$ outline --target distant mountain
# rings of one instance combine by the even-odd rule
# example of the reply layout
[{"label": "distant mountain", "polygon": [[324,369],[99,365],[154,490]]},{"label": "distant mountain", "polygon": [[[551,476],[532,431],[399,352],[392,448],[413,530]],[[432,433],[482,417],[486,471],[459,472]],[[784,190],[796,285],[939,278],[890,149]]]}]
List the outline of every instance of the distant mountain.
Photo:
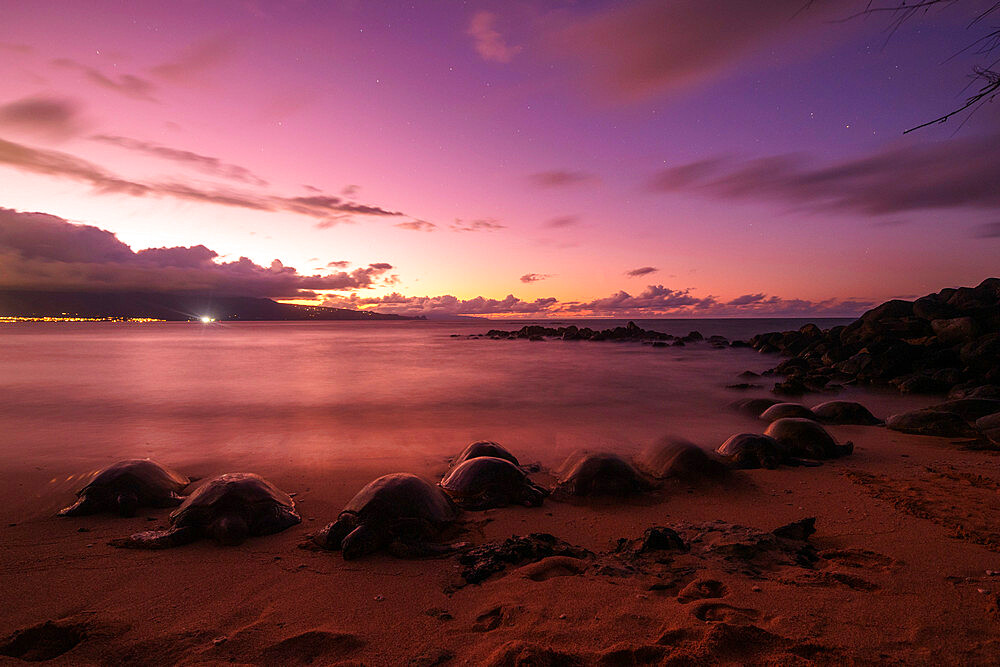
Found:
[{"label": "distant mountain", "polygon": [[125,318],[149,318],[176,321],[196,320],[206,316],[221,321],[318,320],[400,320],[421,319],[388,314],[326,307],[285,304],[263,298],[218,296],[201,293],[88,292],[13,291],[0,290],[0,316],[43,317],[72,316],[90,318],[118,317]]}]

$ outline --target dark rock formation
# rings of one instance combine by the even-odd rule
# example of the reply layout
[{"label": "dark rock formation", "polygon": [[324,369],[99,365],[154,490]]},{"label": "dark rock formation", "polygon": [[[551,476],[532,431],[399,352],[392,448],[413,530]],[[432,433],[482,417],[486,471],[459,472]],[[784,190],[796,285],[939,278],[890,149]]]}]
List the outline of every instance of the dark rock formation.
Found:
[{"label": "dark rock formation", "polygon": [[[643,329],[630,320],[627,325],[597,331],[588,327],[580,328],[574,325],[555,327],[547,327],[540,325],[527,325],[515,331],[491,329],[484,335],[495,340],[527,339],[539,341],[547,339],[560,339],[566,341],[578,341],[583,340],[596,341],[639,342],[657,347],[665,347],[669,343],[675,346],[682,346],[688,343],[707,341],[712,347],[723,348],[731,345],[725,337],[714,335],[707,339],[698,331],[693,331],[683,337],[679,337],[656,331]],[[477,333],[471,337],[480,337]]]},{"label": "dark rock formation", "polygon": [[823,331],[811,324],[794,331],[765,333],[754,337],[747,344],[759,351],[790,356],[770,372],[785,378],[775,386],[775,393],[791,395],[822,390],[836,384],[891,386],[905,393],[948,393],[955,398],[993,398],[996,394],[984,385],[1000,385],[1000,278],[989,278],[976,287],[951,288],[910,301],[891,300],[868,311],[853,323]]}]

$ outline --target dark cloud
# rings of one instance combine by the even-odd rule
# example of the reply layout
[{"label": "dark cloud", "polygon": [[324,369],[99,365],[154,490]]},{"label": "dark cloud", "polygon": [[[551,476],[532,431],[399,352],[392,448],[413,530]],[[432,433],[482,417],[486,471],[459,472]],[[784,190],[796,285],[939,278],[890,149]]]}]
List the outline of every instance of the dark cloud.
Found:
[{"label": "dark cloud", "polygon": [[561,216],[554,218],[548,220],[544,223],[546,227],[555,228],[562,228],[577,225],[580,221],[580,216],[568,215],[566,216]]},{"label": "dark cloud", "polygon": [[539,187],[553,188],[564,187],[597,182],[599,179],[594,175],[586,172],[565,170],[552,170],[531,174],[528,178],[531,183]]},{"label": "dark cloud", "polygon": [[233,47],[229,40],[218,38],[211,38],[193,44],[181,52],[176,59],[158,65],[150,69],[151,73],[157,77],[175,83],[193,83],[206,71],[215,67],[229,59],[233,52]]},{"label": "dark cloud", "polygon": [[35,96],[21,99],[0,106],[0,126],[59,139],[73,136],[81,130],[80,105],[71,99]]},{"label": "dark cloud", "polygon": [[979,238],[1000,238],[1000,222],[996,222],[992,223],[986,223],[976,226],[973,233],[974,237]]},{"label": "dark cloud", "polygon": [[256,175],[247,168],[232,164],[226,163],[215,157],[206,156],[186,150],[182,150],[125,137],[102,134],[91,136],[92,140],[117,146],[125,149],[176,162],[192,167],[204,173],[223,177],[261,187],[269,185],[266,181]]},{"label": "dark cloud", "polygon": [[946,141],[891,146],[862,157],[825,165],[817,165],[801,156],[782,155],[743,161],[719,158],[671,168],[658,173],[649,185],[653,191],[689,190],[717,197],[740,199],[767,199],[794,203],[821,209],[837,209],[873,215],[895,214],[924,209],[953,208],[1000,209],[1000,164],[995,147],[1000,143],[1000,133],[990,136],[955,138]]},{"label": "dark cloud", "polygon": [[549,41],[557,54],[577,64],[587,86],[596,86],[601,96],[629,100],[698,84],[725,73],[737,65],[745,54],[795,34],[806,26],[818,23],[816,13],[827,8],[801,0],[770,0],[766,2],[733,2],[729,0],[708,0],[677,2],[647,0],[643,2],[614,4],[608,9],[580,18],[550,36]]},{"label": "dark cloud", "polygon": [[738,306],[764,302],[767,296],[762,293],[757,293],[755,294],[749,294],[740,296],[725,303],[728,305]]},{"label": "dark cloud", "polygon": [[362,204],[327,195],[304,197],[287,197],[219,187],[210,190],[182,183],[143,183],[124,179],[90,162],[62,152],[32,147],[0,139],[0,163],[29,172],[81,181],[91,185],[100,193],[119,193],[134,196],[161,196],[190,201],[263,211],[285,211],[320,219],[319,227],[350,221],[352,215],[403,217],[403,213],[390,211],[377,206]]},{"label": "dark cloud", "polygon": [[421,220],[413,220],[411,221],[397,223],[393,226],[403,229],[415,231],[432,232],[438,227],[433,223]]},{"label": "dark cloud", "polygon": [[479,219],[468,221],[464,221],[460,219],[456,219],[450,227],[453,231],[460,232],[481,232],[479,231],[490,232],[506,228],[505,225],[501,224],[496,220],[492,218]]},{"label": "dark cloud", "polygon": [[524,283],[528,283],[537,282],[552,277],[552,274],[546,274],[528,273],[520,276],[520,281]]},{"label": "dark cloud", "polygon": [[149,101],[156,101],[153,94],[157,87],[151,82],[138,76],[127,74],[118,74],[112,77],[107,76],[97,69],[69,59],[62,58],[51,61],[54,66],[77,70],[83,74],[86,79],[97,85],[134,99]]},{"label": "dark cloud", "polygon": [[649,266],[641,267],[626,272],[625,275],[632,277],[638,277],[648,275],[657,272],[659,269]]},{"label": "dark cloud", "polygon": [[352,290],[372,287],[393,266],[385,263],[374,263],[350,272],[340,272],[324,275],[304,275],[276,260],[268,267],[261,267],[244,256],[233,262],[218,262],[219,254],[203,245],[188,247],[154,248],[134,251],[110,232],[93,226],[73,224],[59,217],[42,213],[28,213],[0,207],[0,289],[100,291],[211,291],[223,295],[283,298],[308,298],[314,296],[316,290]]},{"label": "dark cloud", "polygon": [[487,11],[478,11],[472,18],[466,32],[473,38],[475,49],[482,58],[488,61],[503,63],[509,62],[522,50],[522,46],[511,46],[507,44],[504,38],[496,28],[497,15]]},{"label": "dark cloud", "polygon": [[351,264],[351,262],[342,260],[340,261],[334,261],[328,262],[327,266],[334,268],[345,268]]}]

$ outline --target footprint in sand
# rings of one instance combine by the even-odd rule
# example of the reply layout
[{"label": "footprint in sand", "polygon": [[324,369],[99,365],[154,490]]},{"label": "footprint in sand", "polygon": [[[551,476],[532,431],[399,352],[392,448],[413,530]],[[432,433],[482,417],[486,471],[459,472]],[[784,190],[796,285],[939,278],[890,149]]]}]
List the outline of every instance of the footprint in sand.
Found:
[{"label": "footprint in sand", "polygon": [[346,658],[364,646],[364,641],[354,635],[317,630],[312,630],[287,638],[268,647],[261,653],[261,660],[264,664],[273,665],[309,664],[318,661],[326,661]]},{"label": "footprint in sand", "polygon": [[476,618],[476,622],[473,626],[473,630],[479,632],[488,632],[497,628],[501,625],[513,625],[515,617],[522,611],[522,607],[518,606],[507,606],[501,605],[479,614]]},{"label": "footprint in sand", "polygon": [[880,553],[862,549],[848,548],[844,549],[831,549],[820,552],[821,558],[831,561],[843,566],[871,570],[887,571],[898,565],[899,561]]},{"label": "footprint in sand", "polygon": [[691,610],[692,615],[700,620],[708,622],[724,622],[732,624],[745,624],[758,619],[762,615],[759,611],[748,608],[742,608],[719,602],[706,602],[698,605]]},{"label": "footprint in sand", "polygon": [[691,582],[680,591],[677,597],[677,601],[684,604],[695,600],[713,598],[719,598],[723,597],[727,594],[728,590],[722,582],[712,579],[699,579]]},{"label": "footprint in sand", "polygon": [[71,650],[88,636],[87,626],[80,624],[66,624],[50,621],[16,631],[0,645],[0,655],[11,657],[30,662],[39,662],[53,659]]}]

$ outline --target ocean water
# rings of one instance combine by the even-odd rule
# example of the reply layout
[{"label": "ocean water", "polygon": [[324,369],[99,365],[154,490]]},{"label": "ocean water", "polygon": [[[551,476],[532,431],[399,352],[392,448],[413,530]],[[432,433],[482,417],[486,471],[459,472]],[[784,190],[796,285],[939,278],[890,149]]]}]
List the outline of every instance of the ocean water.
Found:
[{"label": "ocean water", "polygon": [[[714,349],[704,344],[662,348],[626,343],[496,341],[466,337],[493,328],[517,329],[525,322],[461,322],[191,323],[23,323],[0,327],[0,419],[4,425],[0,464],[7,470],[49,467],[60,471],[98,467],[120,458],[148,456],[176,464],[259,470],[277,466],[316,470],[363,466],[389,470],[433,465],[477,438],[497,440],[532,460],[555,466],[573,448],[603,448],[628,453],[663,435],[680,435],[712,449],[734,432],[764,428],[725,409],[726,404],[743,396],[768,395],[766,388],[742,393],[727,388],[742,370],[764,371],[779,359],[746,349]],[[643,320],[638,325],[677,335],[692,330],[741,339],[762,331],[795,329],[807,320]],[[863,398],[877,414],[913,407],[920,399],[850,390],[844,395]],[[573,321],[576,325],[607,328],[622,321]],[[816,395],[802,400],[809,405],[830,398]],[[844,320],[819,321],[824,328]]]}]

